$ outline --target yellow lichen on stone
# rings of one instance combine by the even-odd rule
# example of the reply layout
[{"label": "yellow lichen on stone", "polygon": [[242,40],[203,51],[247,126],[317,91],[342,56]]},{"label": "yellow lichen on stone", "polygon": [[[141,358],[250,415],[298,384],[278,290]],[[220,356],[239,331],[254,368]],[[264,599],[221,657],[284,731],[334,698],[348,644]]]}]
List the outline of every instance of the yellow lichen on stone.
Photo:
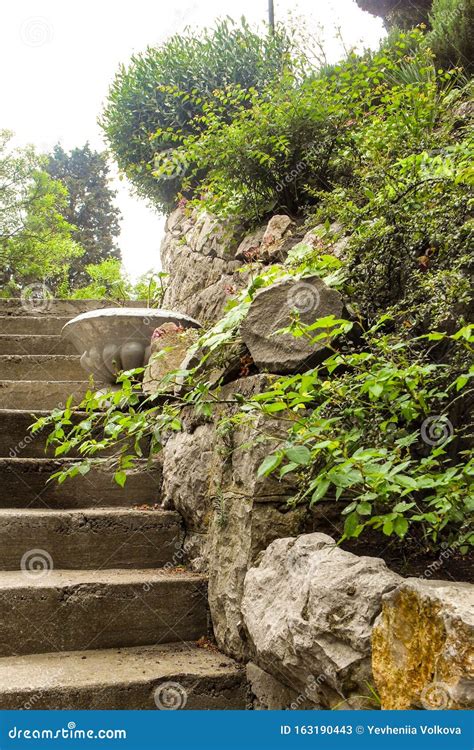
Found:
[{"label": "yellow lichen on stone", "polygon": [[472,588],[465,584],[454,584],[436,581],[432,582],[410,578],[397,589],[384,597],[382,612],[375,625],[372,638],[372,662],[374,678],[384,709],[441,708],[465,708],[473,703],[473,627],[472,608],[466,595],[469,590],[472,600]]}]

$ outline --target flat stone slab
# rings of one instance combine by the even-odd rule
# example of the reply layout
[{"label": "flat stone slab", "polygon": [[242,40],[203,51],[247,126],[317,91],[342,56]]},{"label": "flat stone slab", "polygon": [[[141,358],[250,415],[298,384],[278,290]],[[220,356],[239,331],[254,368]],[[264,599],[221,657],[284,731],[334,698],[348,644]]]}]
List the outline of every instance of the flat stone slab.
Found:
[{"label": "flat stone slab", "polygon": [[70,320],[70,316],[45,315],[43,316],[33,315],[29,316],[25,315],[0,315],[0,333],[5,334],[58,335],[66,323]]},{"label": "flat stone slab", "polygon": [[46,553],[41,559],[55,568],[68,569],[159,568],[168,563],[176,565],[179,558],[175,556],[181,545],[183,537],[181,517],[175,511],[155,510],[139,510],[123,508],[103,508],[79,510],[45,510],[29,509],[0,509],[0,569],[17,571],[28,562],[27,550],[39,549]]},{"label": "flat stone slab", "polygon": [[34,653],[134,646],[186,640],[196,640],[208,633],[207,587],[205,578],[196,574],[155,570],[115,570],[69,571],[43,569],[40,576],[26,570],[0,572],[0,656],[7,656]]},{"label": "flat stone slab", "polygon": [[173,698],[173,683],[178,684],[174,694],[180,703],[179,708],[201,710],[246,709],[246,682],[242,668],[223,654],[197,647],[193,642],[178,644],[116,649],[63,652],[0,659],[0,709],[96,710],[101,709],[157,710],[157,702],[166,698],[166,689],[170,690],[169,698]]}]

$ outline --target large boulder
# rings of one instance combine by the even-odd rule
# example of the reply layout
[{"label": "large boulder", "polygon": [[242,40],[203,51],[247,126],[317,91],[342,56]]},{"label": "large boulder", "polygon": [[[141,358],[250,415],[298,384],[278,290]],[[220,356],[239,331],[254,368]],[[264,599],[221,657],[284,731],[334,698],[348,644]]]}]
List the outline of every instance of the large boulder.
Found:
[{"label": "large boulder", "polygon": [[410,578],[403,581],[399,587],[383,597],[383,610],[376,623],[373,634],[373,672],[384,709],[474,709],[474,588],[471,584]]},{"label": "large boulder", "polygon": [[[327,341],[322,339],[313,343],[305,336],[296,337],[289,333],[283,334],[277,332],[289,325],[296,312],[303,323],[310,324],[321,318],[332,315],[336,318],[341,318],[343,311],[342,296],[335,290],[328,287],[322,279],[316,276],[300,279],[288,279],[274,284],[257,293],[251,304],[247,315],[241,326],[241,335],[257,367],[262,370],[274,373],[288,373],[301,371],[310,367],[320,358],[327,346]],[[315,331],[315,336],[322,331]]]},{"label": "large boulder", "polygon": [[358,708],[371,705],[369,701],[360,696],[369,696],[368,685],[373,684],[371,669],[371,638],[373,623],[381,609],[383,595],[397,586],[401,578],[389,570],[382,559],[356,556],[339,548],[331,537],[317,532],[293,538],[275,540],[264,552],[258,565],[246,573],[242,606],[243,621],[251,643],[254,663],[298,692],[305,691],[310,680],[318,686],[313,701],[327,708],[339,706]]}]

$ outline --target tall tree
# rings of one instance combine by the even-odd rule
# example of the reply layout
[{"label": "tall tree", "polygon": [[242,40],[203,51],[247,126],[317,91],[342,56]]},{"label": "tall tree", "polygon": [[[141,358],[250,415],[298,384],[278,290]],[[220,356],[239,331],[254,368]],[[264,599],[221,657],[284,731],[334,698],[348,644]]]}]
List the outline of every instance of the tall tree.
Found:
[{"label": "tall tree", "polygon": [[66,208],[63,214],[64,218],[76,228],[72,236],[84,249],[84,256],[72,263],[69,273],[71,287],[76,287],[88,281],[89,277],[85,272],[85,265],[98,263],[110,258],[120,259],[121,255],[116,240],[120,233],[119,221],[121,217],[120,210],[113,204],[117,193],[110,186],[109,168],[106,155],[92,150],[87,142],[82,148],[75,148],[67,153],[58,143],[49,157],[46,169],[52,177],[61,181],[68,191],[68,199]]},{"label": "tall tree", "polygon": [[13,134],[3,129],[0,133],[0,296],[16,296],[23,293],[26,287],[45,284],[54,294],[56,286],[64,277],[72,260],[76,260],[83,254],[80,245],[71,239],[72,228],[63,215],[67,202],[67,189],[44,171],[44,158],[38,155],[31,146],[17,150],[10,144]]}]

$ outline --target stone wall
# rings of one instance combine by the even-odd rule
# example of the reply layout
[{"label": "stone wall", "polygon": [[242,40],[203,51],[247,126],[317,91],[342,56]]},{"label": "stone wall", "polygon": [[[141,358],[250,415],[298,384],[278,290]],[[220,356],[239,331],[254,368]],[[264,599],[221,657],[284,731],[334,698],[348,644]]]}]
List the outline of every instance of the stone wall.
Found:
[{"label": "stone wall", "polygon": [[[342,300],[317,279],[275,285],[257,294],[254,315],[249,315],[219,391],[212,418],[203,418],[186,406],[182,413],[183,431],[170,437],[163,451],[163,504],[180,512],[184,520],[186,564],[194,570],[208,572],[210,610],[217,644],[222,651],[245,663],[256,709],[391,708],[474,708],[472,638],[474,630],[473,586],[404,578],[389,569],[383,560],[346,552],[337,546],[339,513],[331,501],[319,504],[315,513],[305,504],[295,507],[287,504],[295,489],[290,478],[257,477],[257,469],[272,444],[284,439],[288,424],[273,419],[251,426],[245,423],[224,427],[220,418],[233,415],[235,392],[248,397],[266,389],[274,373],[305,369],[319,351],[293,348],[288,357],[287,343],[274,335],[295,305],[303,315],[342,314]],[[195,216],[181,207],[170,216],[162,249],[163,266],[170,274],[164,304],[208,324],[218,320],[230,295],[247,283],[247,277],[238,270],[250,259],[257,267],[283,259],[296,242],[319,243],[321,238],[316,230],[304,236],[288,217],[278,216],[252,234],[242,237],[206,215]],[[239,363],[246,351],[258,372],[249,376],[241,371]],[[340,257],[347,241],[334,226],[333,252]],[[223,372],[212,370],[212,383]],[[262,328],[260,319],[263,314],[269,319]]]}]

